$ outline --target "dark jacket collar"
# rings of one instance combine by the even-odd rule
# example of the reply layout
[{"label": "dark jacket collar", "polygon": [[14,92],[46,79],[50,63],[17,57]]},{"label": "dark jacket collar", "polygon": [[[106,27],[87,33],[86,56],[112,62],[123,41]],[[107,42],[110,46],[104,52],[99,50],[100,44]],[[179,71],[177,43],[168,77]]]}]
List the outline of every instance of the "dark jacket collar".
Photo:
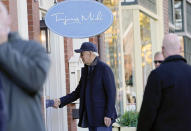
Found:
[{"label": "dark jacket collar", "polygon": [[173,55],[168,57],[164,60],[163,64],[164,63],[174,61],[183,61],[187,63],[186,58],[185,60],[182,56],[178,55]]}]

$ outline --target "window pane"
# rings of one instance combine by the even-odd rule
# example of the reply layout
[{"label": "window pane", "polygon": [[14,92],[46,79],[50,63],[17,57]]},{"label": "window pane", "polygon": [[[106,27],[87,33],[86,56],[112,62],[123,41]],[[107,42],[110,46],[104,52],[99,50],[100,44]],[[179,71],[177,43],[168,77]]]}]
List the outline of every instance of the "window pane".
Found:
[{"label": "window pane", "polygon": [[121,2],[132,3],[130,2],[135,2],[137,0],[121,0]]},{"label": "window pane", "polygon": [[186,8],[187,6],[187,11],[186,16],[187,14],[187,29],[190,34],[191,32],[191,4],[188,2],[187,1],[187,5]]},{"label": "window pane", "polygon": [[151,11],[155,13],[157,13],[157,11],[156,0],[139,0],[139,2],[138,0],[139,4]]},{"label": "window pane", "polygon": [[118,115],[122,114],[123,112],[123,98],[122,81],[122,70],[120,64],[121,66],[121,56],[120,51],[121,53],[119,34],[119,25],[118,2],[120,1],[116,0],[103,0],[103,4],[110,8],[112,11],[114,18],[114,20],[112,25],[105,33],[104,31],[105,36],[106,60],[107,64],[111,67],[113,72],[114,72],[115,79],[117,91],[116,107]]},{"label": "window pane", "polygon": [[168,10],[169,22],[173,24],[174,23],[173,18],[173,7],[172,0],[168,0]]},{"label": "window pane", "polygon": [[135,4],[137,4],[137,0],[120,0],[122,5]]},{"label": "window pane", "polygon": [[127,103],[126,104],[126,111],[135,110],[136,110],[136,90],[134,80],[134,32],[133,15],[133,11],[131,10],[123,9],[122,12],[122,28],[123,36],[122,34],[123,44],[124,59],[124,63],[125,81],[125,91]]},{"label": "window pane", "polygon": [[183,9],[183,4],[182,0],[176,0],[174,1],[175,15],[175,29],[179,31],[182,31],[183,29],[183,13],[182,15]]},{"label": "window pane", "polygon": [[151,35],[150,22],[150,18],[146,15],[142,13],[140,13],[140,29],[141,37],[142,53],[142,61],[143,77],[143,83],[144,87],[145,87],[147,79],[149,75],[151,70],[152,70],[152,52]]}]

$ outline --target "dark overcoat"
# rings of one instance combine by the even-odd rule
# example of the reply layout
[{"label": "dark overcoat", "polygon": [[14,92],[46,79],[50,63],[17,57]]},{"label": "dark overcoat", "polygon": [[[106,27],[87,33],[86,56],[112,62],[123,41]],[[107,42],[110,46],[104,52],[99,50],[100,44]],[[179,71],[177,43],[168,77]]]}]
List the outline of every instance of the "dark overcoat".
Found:
[{"label": "dark overcoat", "polygon": [[191,131],[191,66],[189,66],[184,58],[178,55],[170,56],[165,59],[164,63],[159,66],[158,68],[151,72],[146,86],[142,105],[139,116],[138,123],[137,131]]},{"label": "dark overcoat", "polygon": [[82,70],[80,82],[75,91],[71,93],[61,98],[60,97],[61,103],[60,107],[62,107],[80,98],[79,121],[79,126],[82,126],[82,121],[84,110],[85,109],[86,109],[88,118],[88,125],[94,127],[96,127],[105,126],[104,121],[104,117],[108,117],[112,119],[112,122],[114,122],[117,116],[115,107],[116,91],[114,76],[112,71],[109,66],[101,61],[101,60],[97,59],[97,63],[94,68],[90,75],[88,75],[88,66],[85,66]]}]

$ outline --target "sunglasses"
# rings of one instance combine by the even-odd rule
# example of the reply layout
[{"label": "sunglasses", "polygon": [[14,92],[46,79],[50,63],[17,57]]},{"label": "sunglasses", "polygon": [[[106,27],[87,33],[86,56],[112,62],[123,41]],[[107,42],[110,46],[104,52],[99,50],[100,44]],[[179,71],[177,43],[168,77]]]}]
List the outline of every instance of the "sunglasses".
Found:
[{"label": "sunglasses", "polygon": [[154,63],[157,64],[158,63],[160,64],[164,61],[159,60],[155,60]]}]

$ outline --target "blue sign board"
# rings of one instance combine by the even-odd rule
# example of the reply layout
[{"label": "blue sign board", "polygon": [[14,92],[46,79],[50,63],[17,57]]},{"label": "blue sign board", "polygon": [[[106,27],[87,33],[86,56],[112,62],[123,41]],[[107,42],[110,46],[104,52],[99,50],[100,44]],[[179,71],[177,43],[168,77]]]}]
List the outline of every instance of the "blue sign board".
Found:
[{"label": "blue sign board", "polygon": [[113,22],[113,16],[111,10],[102,4],[93,0],[65,0],[67,1],[60,2],[58,3],[48,10],[45,17],[45,22],[48,28],[55,33],[65,37],[76,38],[85,38],[97,35],[103,32],[109,28]]}]

